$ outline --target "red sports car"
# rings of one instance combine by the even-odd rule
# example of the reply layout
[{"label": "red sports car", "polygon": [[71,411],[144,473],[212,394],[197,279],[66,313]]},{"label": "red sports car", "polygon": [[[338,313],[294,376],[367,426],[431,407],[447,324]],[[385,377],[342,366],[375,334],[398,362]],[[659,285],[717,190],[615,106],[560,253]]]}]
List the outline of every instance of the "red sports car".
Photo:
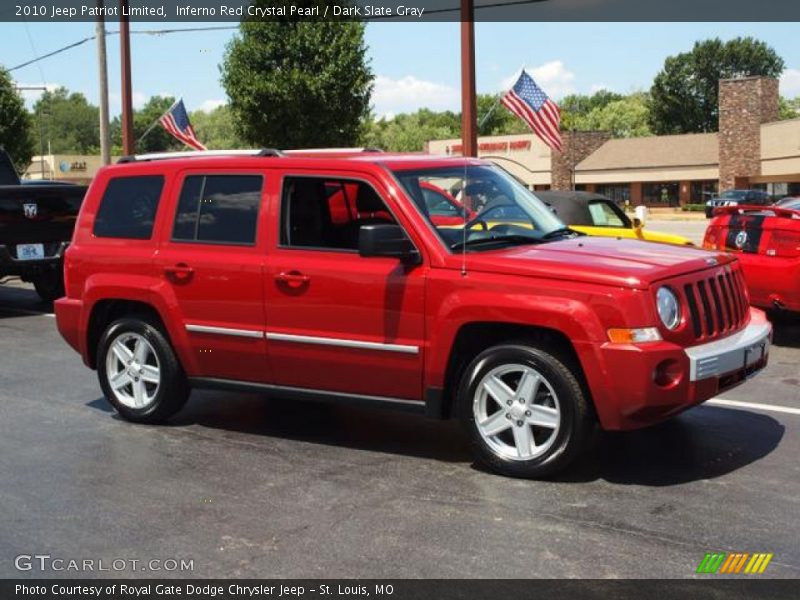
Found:
[{"label": "red sports car", "polygon": [[751,304],[765,308],[774,308],[800,312],[800,207],[795,208],[742,206],[736,206],[718,208],[705,233],[703,247],[712,250],[722,250],[736,254],[742,266],[749,291]]}]

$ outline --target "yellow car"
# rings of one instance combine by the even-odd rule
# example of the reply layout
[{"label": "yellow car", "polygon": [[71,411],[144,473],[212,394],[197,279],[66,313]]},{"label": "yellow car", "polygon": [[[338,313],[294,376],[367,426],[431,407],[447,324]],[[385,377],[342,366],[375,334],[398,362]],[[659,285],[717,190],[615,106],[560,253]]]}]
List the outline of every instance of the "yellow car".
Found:
[{"label": "yellow car", "polygon": [[636,220],[632,221],[614,201],[602,195],[586,192],[536,191],[535,195],[550,206],[562,221],[572,229],[593,236],[616,237],[679,245],[694,245],[689,239],[678,235],[647,230]]}]

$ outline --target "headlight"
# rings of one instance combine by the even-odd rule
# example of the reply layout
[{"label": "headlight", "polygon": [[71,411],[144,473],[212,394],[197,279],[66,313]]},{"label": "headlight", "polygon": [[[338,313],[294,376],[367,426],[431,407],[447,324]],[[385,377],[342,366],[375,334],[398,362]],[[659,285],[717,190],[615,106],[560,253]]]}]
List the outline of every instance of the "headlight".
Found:
[{"label": "headlight", "polygon": [[680,311],[680,305],[677,297],[673,291],[667,287],[661,287],[657,292],[657,311],[662,322],[667,329],[674,330],[679,325],[681,316]]}]

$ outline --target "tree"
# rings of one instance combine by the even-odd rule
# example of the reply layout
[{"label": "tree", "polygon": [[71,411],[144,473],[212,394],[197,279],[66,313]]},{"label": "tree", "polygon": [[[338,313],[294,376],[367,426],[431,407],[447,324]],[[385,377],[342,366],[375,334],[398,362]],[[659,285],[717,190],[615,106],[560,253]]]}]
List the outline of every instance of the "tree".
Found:
[{"label": "tree", "polygon": [[391,120],[368,121],[360,143],[367,147],[377,147],[388,151],[399,152],[418,152],[423,150],[426,141],[437,139],[446,139],[460,136],[460,123],[458,115],[451,112],[436,113],[427,109],[421,109],[414,113],[397,115]]},{"label": "tree", "polygon": [[235,121],[229,105],[223,105],[209,112],[201,110],[191,113],[191,121],[199,140],[210,149],[219,150],[236,149],[246,146],[236,131]]},{"label": "tree", "polygon": [[99,109],[89,103],[82,93],[70,93],[67,88],[60,87],[52,91],[45,91],[33,106],[35,123],[40,128],[45,141],[49,143],[49,149],[52,153],[69,154],[97,154],[100,143],[99,134]]},{"label": "tree", "polygon": [[696,42],[692,51],[668,57],[663,68],[657,75],[651,89],[650,126],[655,134],[710,132],[718,130],[718,87],[720,79],[750,76],[779,77],[785,67],[783,59],[768,45],[751,37],[739,37],[723,43],[719,38]]},{"label": "tree", "polygon": [[32,120],[24,105],[24,101],[17,92],[7,71],[0,66],[0,117],[0,146],[4,147],[20,174],[29,164],[34,153]]},{"label": "tree", "polygon": [[562,129],[567,130],[575,129],[581,130],[580,121],[593,111],[603,108],[613,102],[623,100],[625,96],[602,88],[591,95],[577,94],[566,95],[559,104],[561,112]]},{"label": "tree", "polygon": [[577,117],[575,124],[577,130],[584,130],[609,131],[615,138],[639,137],[653,135],[648,123],[649,115],[649,95],[641,91],[592,109],[587,115]]},{"label": "tree", "polygon": [[[501,94],[479,94],[477,97],[477,109],[478,121],[481,125],[479,131],[479,135],[502,135],[511,134],[530,133],[530,130],[526,124],[502,105],[498,104]],[[458,117],[460,127],[460,114]]]},{"label": "tree", "polygon": [[[242,21],[239,34],[229,44],[221,67],[222,83],[228,95],[238,131],[245,141],[253,145],[292,148],[355,145],[362,133],[362,123],[369,113],[373,76],[367,61],[363,22],[328,20],[319,22],[279,20],[273,21]],[[265,0],[257,0],[256,6],[275,5]]]},{"label": "tree", "polygon": [[779,118],[783,120],[800,118],[800,96],[793,99],[789,99],[783,96],[779,97]]}]

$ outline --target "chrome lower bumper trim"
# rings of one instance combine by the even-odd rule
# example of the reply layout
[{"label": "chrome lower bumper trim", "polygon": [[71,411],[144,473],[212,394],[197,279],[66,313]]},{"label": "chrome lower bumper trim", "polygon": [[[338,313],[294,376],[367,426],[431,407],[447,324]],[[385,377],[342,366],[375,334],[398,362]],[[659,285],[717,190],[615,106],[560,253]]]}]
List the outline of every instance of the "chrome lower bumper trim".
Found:
[{"label": "chrome lower bumper trim", "polygon": [[772,327],[768,321],[749,324],[746,328],[727,337],[701,345],[684,349],[690,361],[690,381],[698,381],[718,376],[745,368],[761,361],[768,354]]}]

